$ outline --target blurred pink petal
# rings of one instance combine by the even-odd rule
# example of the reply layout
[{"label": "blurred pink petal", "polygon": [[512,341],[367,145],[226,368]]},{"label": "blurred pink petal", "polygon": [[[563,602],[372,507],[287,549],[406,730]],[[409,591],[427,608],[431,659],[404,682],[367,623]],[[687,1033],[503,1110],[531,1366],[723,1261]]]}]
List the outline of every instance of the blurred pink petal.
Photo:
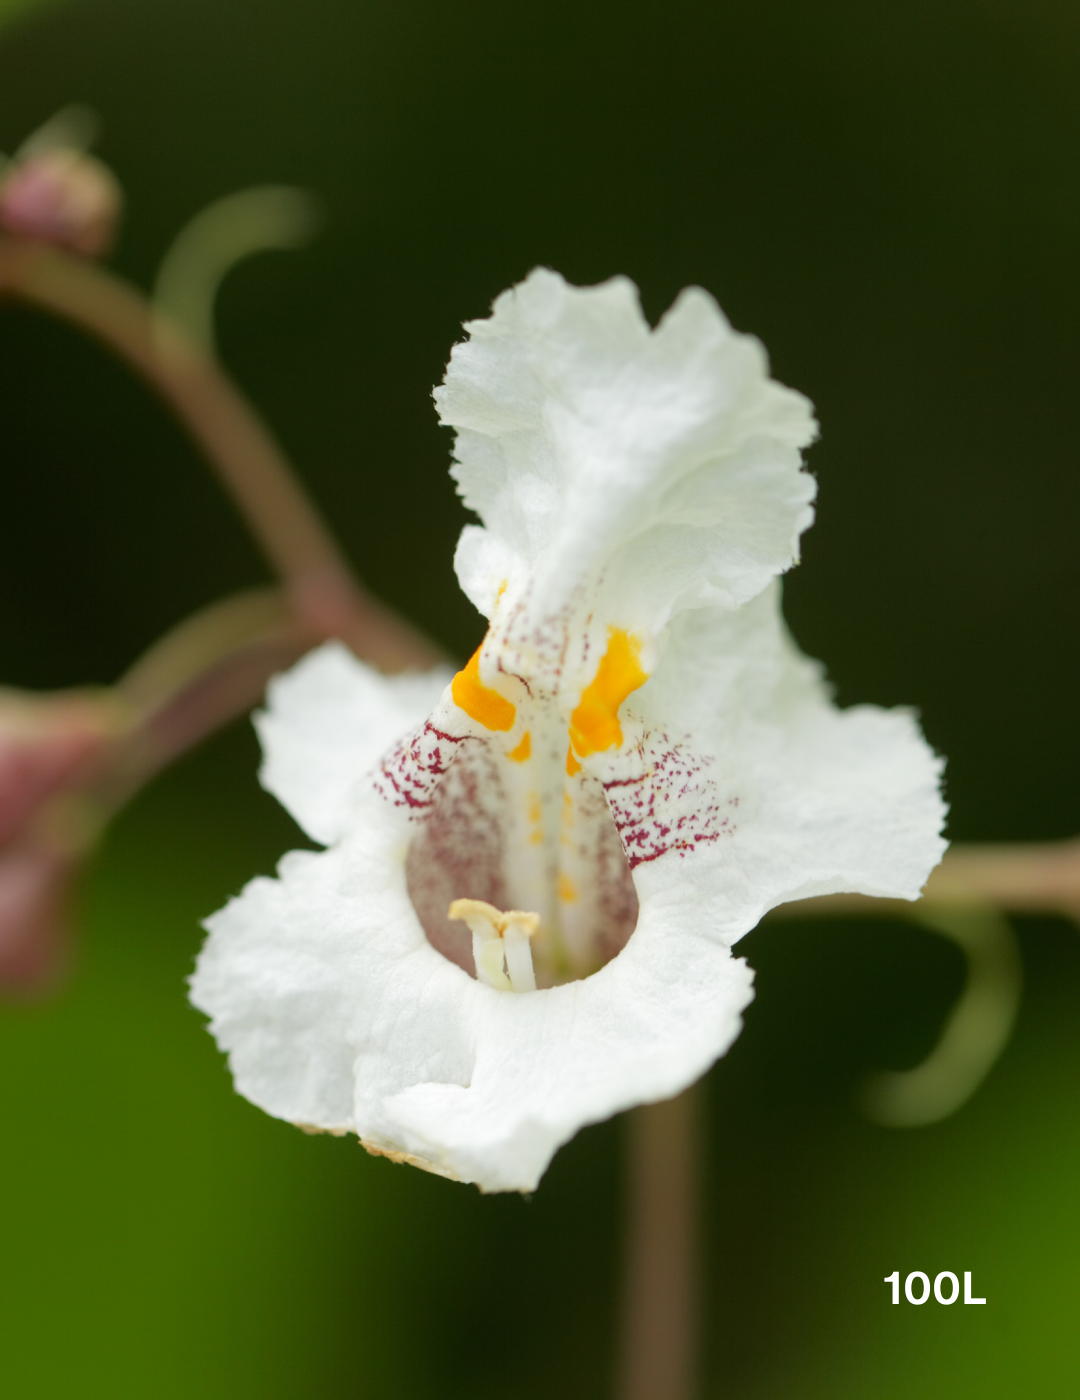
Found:
[{"label": "blurred pink petal", "polygon": [[9,841],[47,798],[85,777],[103,751],[113,727],[111,716],[102,705],[88,698],[37,697],[9,691],[0,691],[0,848]]},{"label": "blurred pink petal", "polygon": [[114,703],[89,691],[40,696],[12,690],[0,690],[0,989],[27,991],[53,979],[59,970],[66,941],[64,925],[71,880],[93,833],[84,812],[68,798],[91,785],[115,747],[119,713]]},{"label": "blurred pink petal", "polygon": [[107,167],[94,157],[78,150],[59,148],[42,152],[16,162],[0,186],[0,226],[17,235],[62,246],[87,257],[101,257],[112,245],[123,200],[119,184]]},{"label": "blurred pink petal", "polygon": [[32,990],[54,980],[62,964],[66,941],[66,911],[75,864],[73,860],[43,846],[25,843],[0,852],[0,991]]}]

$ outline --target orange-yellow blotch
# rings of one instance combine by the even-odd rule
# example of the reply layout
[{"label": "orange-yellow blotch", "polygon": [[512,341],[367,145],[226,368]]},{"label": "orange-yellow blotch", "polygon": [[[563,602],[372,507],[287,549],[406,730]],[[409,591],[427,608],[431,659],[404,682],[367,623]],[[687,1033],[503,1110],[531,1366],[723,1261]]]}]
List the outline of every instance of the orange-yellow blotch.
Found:
[{"label": "orange-yellow blotch", "polygon": [[518,745],[512,750],[507,753],[507,757],[513,761],[520,763],[524,762],[531,757],[531,739],[530,732],[526,731]]},{"label": "orange-yellow blotch", "polygon": [[542,806],[538,793],[529,793],[529,807],[528,814],[530,822],[535,825],[540,823],[542,819]]},{"label": "orange-yellow blotch", "polygon": [[577,891],[574,882],[564,873],[560,873],[557,884],[557,890],[559,899],[564,902],[574,902],[577,898]]},{"label": "orange-yellow blotch", "polygon": [[[641,640],[622,629],[610,628],[607,648],[592,682],[586,687],[580,703],[571,716],[570,737],[573,750],[581,757],[620,745],[624,736],[616,713],[624,700],[645,682],[647,675],[640,663]],[[568,773],[570,769],[570,759],[568,755]]]},{"label": "orange-yellow blotch", "polygon": [[568,776],[573,776],[581,771],[581,765],[575,758],[572,745],[568,745],[566,764],[566,772]]},{"label": "orange-yellow blotch", "polygon": [[454,676],[451,686],[453,701],[469,716],[490,730],[504,732],[513,726],[516,716],[516,707],[496,691],[483,684],[479,672],[479,661],[482,648],[482,643],[464,668]]},{"label": "orange-yellow blotch", "polygon": [[563,793],[562,816],[560,827],[560,844],[571,848],[574,844],[574,839],[571,833],[575,823],[575,816],[573,800],[568,790],[564,787]]}]

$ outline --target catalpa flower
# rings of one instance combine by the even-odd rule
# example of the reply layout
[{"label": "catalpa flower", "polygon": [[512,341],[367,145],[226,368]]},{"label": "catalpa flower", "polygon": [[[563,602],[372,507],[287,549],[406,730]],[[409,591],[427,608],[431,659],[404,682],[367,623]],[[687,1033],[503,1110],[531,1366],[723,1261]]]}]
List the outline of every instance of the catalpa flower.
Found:
[{"label": "catalpa flower", "polygon": [[455,563],[463,589],[491,623],[480,647],[461,672],[383,678],[331,643],[274,682],[258,725],[266,756],[262,779],[326,851],[293,853],[215,916],[191,986],[243,1094],[272,1114],[316,1130],[357,1133],[367,1148],[491,1190],[533,1189],[557,1148],[584,1124],[681,1091],[727,1049],[739,1031],[753,975],[730,947],[779,902],[842,890],[913,899],[942,852],[939,768],[908,711],[833,707],[818,665],[799,654],[781,620],[778,576],[794,563],[816,489],[799,456],[816,432],[809,402],[771,380],[761,344],[734,332],[706,292],[687,290],[653,331],[627,279],[579,290],[541,269],[496,302],[490,319],[470,323],[435,397],[442,422],[456,429],[455,480],[484,525],[464,529]]}]

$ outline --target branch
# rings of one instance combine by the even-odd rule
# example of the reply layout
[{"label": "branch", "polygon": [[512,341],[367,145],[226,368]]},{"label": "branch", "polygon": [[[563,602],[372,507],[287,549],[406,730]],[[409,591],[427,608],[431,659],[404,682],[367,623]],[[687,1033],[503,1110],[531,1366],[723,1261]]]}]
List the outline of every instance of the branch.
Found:
[{"label": "branch", "polygon": [[918,910],[989,904],[1010,912],[1058,915],[1080,922],[1080,837],[1045,843],[962,844],[951,847],[928,879],[922,898],[917,902],[855,894],[838,894],[793,901],[772,909],[768,918],[846,915],[892,916],[911,919]]},{"label": "branch", "polygon": [[118,277],[55,248],[7,237],[0,239],[0,295],[14,297],[77,325],[118,354],[160,394],[201,448],[257,538],[269,562],[287,586],[290,602],[303,622],[321,637],[338,636],[360,655],[388,671],[431,666],[446,659],[432,642],[359,586],[330,531],[295,478],[285,456],[253,408],[215,360],[169,322],[152,312],[141,292]]},{"label": "branch", "polygon": [[626,1248],[621,1349],[617,1395],[620,1400],[691,1400],[696,1391],[697,1337],[699,1317],[698,1204],[700,1086],[693,1086],[672,1100],[637,1107],[626,1117],[628,1171],[626,1217]]}]

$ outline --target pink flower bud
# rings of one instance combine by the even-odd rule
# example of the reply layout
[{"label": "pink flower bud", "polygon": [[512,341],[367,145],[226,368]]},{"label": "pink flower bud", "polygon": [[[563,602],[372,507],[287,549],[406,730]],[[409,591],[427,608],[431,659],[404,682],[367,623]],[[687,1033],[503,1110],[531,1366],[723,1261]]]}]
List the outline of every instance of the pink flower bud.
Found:
[{"label": "pink flower bud", "polygon": [[91,843],[94,831],[78,795],[97,777],[112,751],[121,723],[116,705],[90,692],[40,696],[0,689],[0,991],[25,991],[54,979],[62,961],[69,890],[81,856]]},{"label": "pink flower bud", "polygon": [[115,730],[115,718],[106,705],[89,694],[39,697],[10,690],[0,690],[0,848],[10,841],[48,797],[83,780],[93,769]]},{"label": "pink flower bud", "polygon": [[52,981],[61,969],[66,945],[66,915],[71,882],[75,867],[74,861],[42,845],[26,842],[0,851],[0,992],[27,991]]},{"label": "pink flower bud", "polygon": [[123,199],[118,181],[109,169],[95,157],[75,148],[58,147],[34,152],[14,161],[0,183],[0,225],[11,234],[62,246],[89,258],[103,256],[112,245]]}]

